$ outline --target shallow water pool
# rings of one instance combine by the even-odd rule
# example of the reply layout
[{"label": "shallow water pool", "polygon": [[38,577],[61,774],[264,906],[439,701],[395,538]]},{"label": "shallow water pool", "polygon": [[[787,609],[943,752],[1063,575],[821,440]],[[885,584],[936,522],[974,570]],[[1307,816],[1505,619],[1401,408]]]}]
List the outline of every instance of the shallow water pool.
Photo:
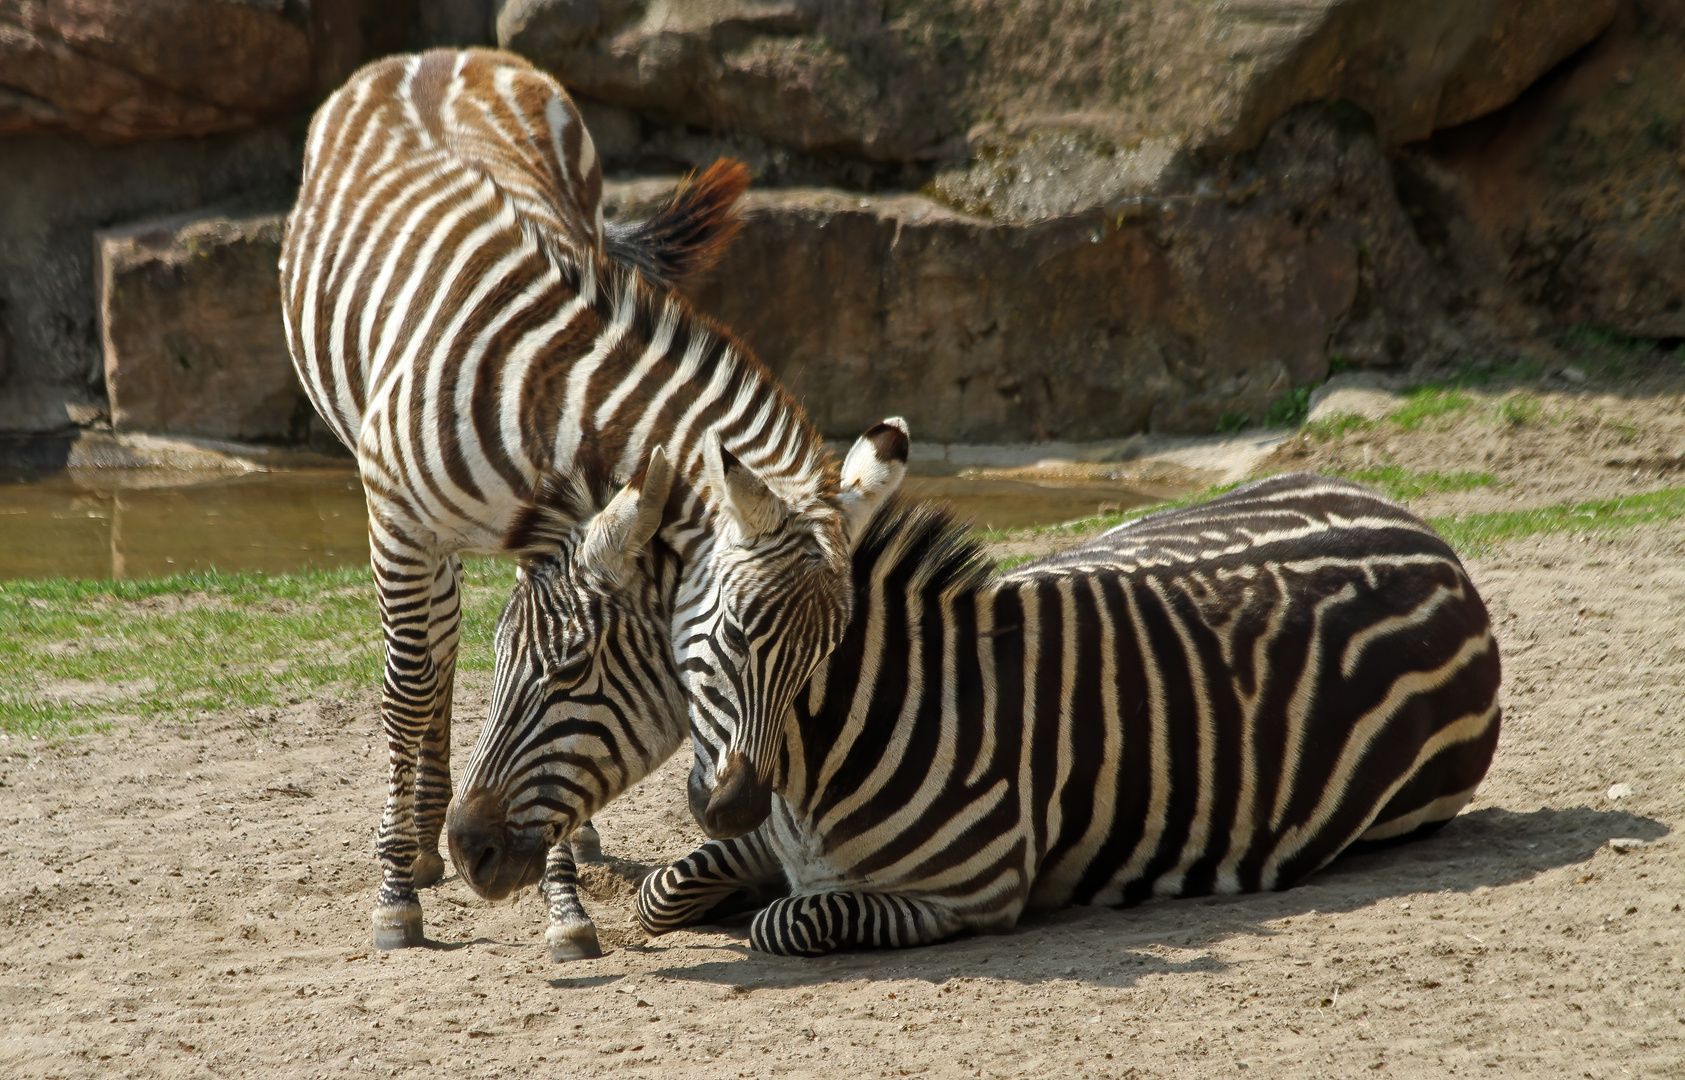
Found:
[{"label": "shallow water pool", "polygon": [[[351,469],[321,469],[249,474],[207,481],[199,474],[153,473],[142,470],[76,470],[0,483],[0,579],[29,579],[55,576],[133,579],[207,569],[275,573],[367,563],[366,510],[360,483]],[[951,501],[958,513],[984,528],[1015,528],[1060,522],[1149,503],[1154,497],[1122,484],[1049,485],[1027,481],[951,476],[911,476],[905,486],[912,494]]]}]

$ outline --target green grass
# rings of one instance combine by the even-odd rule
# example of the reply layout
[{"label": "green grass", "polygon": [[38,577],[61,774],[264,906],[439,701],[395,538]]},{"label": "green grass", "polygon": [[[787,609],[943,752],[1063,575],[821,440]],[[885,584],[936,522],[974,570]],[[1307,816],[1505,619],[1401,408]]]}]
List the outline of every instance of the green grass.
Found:
[{"label": "green grass", "polygon": [[1428,471],[1416,472],[1394,465],[1385,465],[1344,470],[1336,474],[1345,478],[1377,488],[1396,499],[1407,500],[1428,494],[1462,491],[1490,486],[1496,483],[1496,477],[1492,473],[1463,470],[1451,472]]},{"label": "green grass", "polygon": [[[104,727],[115,717],[190,720],[205,715],[301,700],[336,685],[373,688],[378,682],[381,657],[377,615],[367,570],[354,569],[279,575],[205,573],[131,582],[53,580],[0,583],[0,659],[7,676],[0,684],[0,730],[15,736],[61,737]],[[1562,533],[1606,534],[1685,518],[1685,486],[1642,495],[1531,509],[1452,515],[1431,522],[1460,553],[1476,555],[1521,538]],[[462,668],[486,672],[492,665],[491,630],[512,581],[514,567],[506,561],[483,559],[466,563]],[[1235,487],[1229,483],[1177,500],[1050,526],[982,532],[984,541],[1001,542],[1056,535],[1074,539],[1159,511],[1203,502]],[[1402,497],[1486,486],[1494,482],[1488,473],[1414,473],[1384,465],[1346,474]],[[41,684],[72,680],[107,685],[151,680],[152,689],[86,705],[64,704],[40,692]],[[1032,557],[1013,555],[997,562],[1006,571]]]},{"label": "green grass", "polygon": [[1476,554],[1491,550],[1507,541],[1536,536],[1565,533],[1609,534],[1628,530],[1642,525],[1675,521],[1685,516],[1685,488],[1670,488],[1646,494],[1540,508],[1455,515],[1430,519],[1431,524],[1462,554]]},{"label": "green grass", "polygon": [[1429,384],[1406,389],[1404,404],[1387,417],[1388,421],[1406,430],[1415,430],[1430,420],[1451,416],[1470,410],[1476,405],[1475,399],[1454,386]]},{"label": "green grass", "polygon": [[[1685,519],[1685,486],[1634,496],[1521,510],[1460,514],[1432,518],[1428,521],[1463,555],[1482,554],[1514,539],[1568,532],[1603,534],[1623,531],[1643,525]],[[1438,492],[1469,490],[1497,483],[1491,474],[1468,471],[1414,473],[1391,465],[1343,473],[1344,477],[1375,486],[1400,499]],[[1013,530],[988,530],[979,534],[987,542],[1005,542],[1052,535],[1067,535],[1075,539],[1151,513],[1204,502],[1239,485],[1228,483],[1170,502],[1055,525]],[[1039,555],[1007,555],[996,561],[997,571],[1005,572]]]},{"label": "green grass", "polygon": [[1216,434],[1237,434],[1250,425],[1250,416],[1244,412],[1225,412],[1220,415],[1214,430]]},{"label": "green grass", "polygon": [[1543,407],[1538,398],[1532,395],[1516,393],[1507,395],[1492,405],[1491,416],[1496,423],[1510,427],[1518,427],[1530,425],[1544,419]]},{"label": "green grass", "polygon": [[1296,429],[1303,425],[1309,410],[1309,397],[1313,388],[1307,385],[1298,387],[1285,393],[1272,402],[1266,411],[1264,423],[1266,427]]},{"label": "green grass", "polygon": [[1324,442],[1337,440],[1353,432],[1367,430],[1376,426],[1376,421],[1354,413],[1341,413],[1324,419],[1310,422],[1304,426],[1303,431],[1312,438]]},{"label": "green grass", "polygon": [[[276,705],[307,696],[335,683],[377,686],[382,656],[378,618],[368,570],[359,568],[272,576],[209,572],[137,581],[48,580],[0,582],[0,662],[8,675],[0,687],[0,731],[22,735],[62,735],[100,728],[116,716],[188,718],[227,710]],[[512,579],[512,566],[491,560],[477,560],[466,566],[463,668],[489,670],[493,623]],[[42,684],[68,681],[105,688],[96,704],[66,704],[41,691]]]}]

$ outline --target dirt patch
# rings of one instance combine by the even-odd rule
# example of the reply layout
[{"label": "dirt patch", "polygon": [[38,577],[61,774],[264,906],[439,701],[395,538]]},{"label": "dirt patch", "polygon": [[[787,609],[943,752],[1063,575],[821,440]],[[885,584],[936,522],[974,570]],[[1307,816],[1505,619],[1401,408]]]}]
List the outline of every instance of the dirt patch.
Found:
[{"label": "dirt patch", "polygon": [[[561,967],[548,962],[542,906],[532,892],[492,906],[451,878],[423,896],[432,948],[383,954],[367,949],[375,876],[371,854],[385,771],[370,698],[312,702],[190,725],[161,722],[58,743],[0,741],[1,1074],[44,1077],[282,1075],[537,1075],[1210,1077],[1245,1076],[1685,1076],[1685,642],[1685,533],[1673,522],[1613,536],[1556,535],[1514,542],[1469,564],[1497,623],[1505,664],[1505,730],[1492,771],[1470,808],[1434,840],[1347,860],[1287,893],[1056,913],[1029,919],[1016,932],[915,950],[792,961],[748,952],[742,924],[649,940],[631,922],[635,868],[683,855],[697,838],[683,799],[686,752],[598,818],[605,850],[622,861],[588,871],[585,886],[607,955]],[[1477,412],[1448,427],[1305,447],[1293,467],[1361,463],[1364,445],[1412,468],[1491,470],[1502,484],[1422,498],[1419,509],[1532,506],[1650,489],[1679,481],[1602,463],[1618,454],[1664,453],[1682,429],[1677,396],[1545,395],[1566,419],[1486,432]],[[466,676],[458,715],[484,716],[484,678]],[[1610,422],[1583,430],[1576,419],[1601,404]],[[476,724],[458,726],[457,753],[467,753]],[[1641,429],[1627,443],[1616,422]]]},{"label": "dirt patch", "polygon": [[1393,465],[1412,472],[1476,471],[1490,475],[1491,482],[1463,491],[1428,494],[1412,501],[1412,509],[1429,516],[1589,501],[1639,494],[1685,483],[1685,379],[1671,373],[1655,378],[1641,393],[1610,387],[1563,390],[1559,381],[1451,390],[1467,403],[1441,415],[1423,419],[1412,429],[1387,420],[1346,431],[1339,438],[1327,439],[1310,430],[1285,441],[1256,468],[1258,475],[1293,470],[1346,474]]}]

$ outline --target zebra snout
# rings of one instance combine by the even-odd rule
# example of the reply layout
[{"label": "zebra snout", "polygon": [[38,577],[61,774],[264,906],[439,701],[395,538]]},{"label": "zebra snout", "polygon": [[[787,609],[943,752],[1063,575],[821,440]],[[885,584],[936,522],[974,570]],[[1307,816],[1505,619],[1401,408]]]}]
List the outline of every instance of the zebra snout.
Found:
[{"label": "zebra snout", "polygon": [[452,801],[447,813],[446,828],[451,858],[463,880],[481,896],[496,902],[525,886],[537,883],[541,879],[548,845],[545,836],[538,832],[511,828],[506,819],[502,802],[488,793],[471,793]]},{"label": "zebra snout", "polygon": [[764,822],[770,812],[771,785],[761,783],[748,759],[740,753],[733,752],[727,755],[724,766],[719,770],[713,792],[701,817],[701,824],[706,834],[712,839],[730,839],[746,835]]}]

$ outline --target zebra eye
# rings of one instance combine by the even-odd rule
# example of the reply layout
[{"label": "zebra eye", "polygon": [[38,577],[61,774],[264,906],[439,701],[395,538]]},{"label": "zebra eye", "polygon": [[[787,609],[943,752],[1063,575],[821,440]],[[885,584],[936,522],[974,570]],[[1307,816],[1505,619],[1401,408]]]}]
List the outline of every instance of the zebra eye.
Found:
[{"label": "zebra eye", "polygon": [[748,646],[747,639],[739,627],[728,621],[723,624],[722,634],[729,645],[739,651],[748,652]]}]

